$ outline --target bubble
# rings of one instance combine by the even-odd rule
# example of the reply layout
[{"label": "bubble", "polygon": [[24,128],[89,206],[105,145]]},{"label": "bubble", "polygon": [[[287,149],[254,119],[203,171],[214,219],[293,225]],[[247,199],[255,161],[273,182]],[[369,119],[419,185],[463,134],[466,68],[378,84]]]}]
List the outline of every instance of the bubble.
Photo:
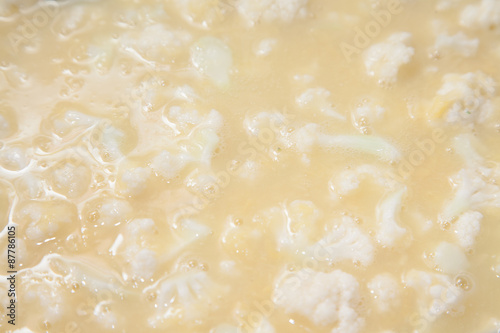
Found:
[{"label": "bubble", "polygon": [[473,285],[472,278],[468,276],[463,274],[459,274],[455,279],[455,285],[465,291],[468,291],[472,289]]}]

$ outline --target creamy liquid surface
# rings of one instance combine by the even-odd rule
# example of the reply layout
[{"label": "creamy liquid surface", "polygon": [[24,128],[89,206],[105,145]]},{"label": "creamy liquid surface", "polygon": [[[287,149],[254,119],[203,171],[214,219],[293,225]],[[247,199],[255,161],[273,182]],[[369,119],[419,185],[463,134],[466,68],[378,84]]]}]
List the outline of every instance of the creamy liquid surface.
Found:
[{"label": "creamy liquid surface", "polygon": [[[83,1],[4,1],[0,5],[0,226],[1,232],[0,331],[14,332],[88,332],[497,332],[500,328],[500,228],[498,222],[500,202],[500,96],[500,3],[494,0],[392,1],[261,0]],[[16,226],[16,326],[8,325],[7,226]]]}]

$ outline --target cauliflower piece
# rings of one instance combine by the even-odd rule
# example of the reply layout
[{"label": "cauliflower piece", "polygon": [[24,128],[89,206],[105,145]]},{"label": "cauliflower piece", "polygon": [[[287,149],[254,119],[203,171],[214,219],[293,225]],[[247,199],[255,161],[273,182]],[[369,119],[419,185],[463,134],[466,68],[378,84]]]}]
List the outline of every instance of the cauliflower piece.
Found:
[{"label": "cauliflower piece", "polygon": [[131,150],[135,144],[132,128],[120,128],[105,120],[95,127],[91,136],[91,141],[92,145],[97,151],[101,159],[105,162],[110,162],[121,158]]},{"label": "cauliflower piece", "polygon": [[174,154],[166,150],[162,150],[158,155],[154,157],[152,161],[151,166],[154,172],[168,180],[175,178],[184,168],[190,162],[194,159],[191,156],[185,153]]},{"label": "cauliflower piece", "polygon": [[309,247],[306,253],[318,260],[325,260],[334,263],[347,260],[367,266],[373,262],[374,253],[374,249],[370,238],[366,235],[356,226],[356,222],[350,217],[344,216],[334,224],[333,228],[317,243]]},{"label": "cauliflower piece", "polygon": [[128,223],[126,227],[126,249],[122,255],[130,266],[130,274],[132,278],[142,278],[147,279],[151,278],[156,270],[158,263],[158,256],[156,252],[149,249],[147,247],[151,246],[152,240],[157,232],[154,220],[146,218],[144,219],[135,219]]},{"label": "cauliflower piece", "polygon": [[154,295],[154,307],[148,320],[148,325],[153,328],[164,328],[174,323],[182,322],[187,325],[195,322],[199,324],[213,311],[219,307],[218,303],[227,292],[228,288],[217,283],[204,271],[193,269],[186,272],[176,272],[168,275],[158,280],[151,286],[144,288],[143,293],[145,296]]},{"label": "cauliflower piece", "polygon": [[397,221],[397,217],[401,209],[402,201],[403,197],[406,192],[406,187],[403,187],[391,193],[390,193],[377,205],[376,210],[377,223],[379,227],[376,237],[379,243],[384,246],[393,246],[395,241],[402,237],[406,233],[406,229],[400,226]]},{"label": "cauliflower piece", "polygon": [[329,182],[329,186],[331,193],[340,197],[348,194],[358,188],[362,181],[368,178],[381,188],[385,189],[386,193],[383,199],[378,204],[375,212],[378,228],[376,236],[377,241],[383,246],[393,246],[395,242],[406,233],[406,229],[400,226],[397,221],[397,216],[401,208],[403,197],[407,191],[405,186],[398,183],[386,173],[371,165],[362,165],[350,170],[346,170],[334,177]]},{"label": "cauliflower piece", "polygon": [[444,273],[449,274],[456,274],[461,272],[468,268],[469,264],[467,258],[460,247],[456,245],[446,242],[441,242],[435,250],[434,253],[434,262]]},{"label": "cauliflower piece", "polygon": [[481,72],[470,72],[462,75],[458,74],[446,74],[443,78],[443,84],[437,93],[430,110],[430,116],[432,119],[441,117],[443,114],[447,123],[456,123],[464,125],[471,124],[476,122],[481,123],[487,120],[493,111],[493,105],[490,99],[494,96],[496,88],[495,82],[492,78]]},{"label": "cauliflower piece", "polygon": [[178,107],[171,107],[168,116],[163,115],[163,121],[169,125],[177,135],[183,134],[183,140],[179,140],[176,147],[161,152],[151,163],[151,167],[158,173],[168,179],[173,177],[190,162],[198,162],[210,167],[214,152],[220,141],[219,132],[223,125],[223,119],[221,115],[218,111],[212,109],[206,115],[201,115],[195,110],[189,110]]},{"label": "cauliflower piece", "polygon": [[487,206],[500,207],[500,186],[488,182],[481,174],[474,170],[468,169],[462,169],[455,175],[450,178],[452,184],[455,192],[452,199],[446,202],[438,219],[441,224],[445,224],[450,223],[464,213],[470,210],[475,210]]},{"label": "cauliflower piece", "polygon": [[236,7],[238,11],[247,22],[248,24],[252,26],[260,22],[269,22],[276,21],[291,22],[296,17],[304,17],[306,13],[306,6],[309,0],[257,0],[259,1],[251,0],[236,0]]},{"label": "cauliflower piece", "polygon": [[198,125],[203,122],[203,118],[196,109],[181,108],[180,106],[173,106],[169,108],[168,117],[165,115],[163,115],[163,121],[177,133],[175,134],[180,134],[181,132],[185,132],[190,129],[194,126]]},{"label": "cauliflower piece", "polygon": [[367,49],[363,54],[363,57],[368,76],[375,77],[380,85],[389,85],[395,83],[399,69],[403,65],[409,63],[414,53],[414,48],[407,45],[407,43],[411,37],[411,34],[407,32],[394,33],[384,42],[376,44]]},{"label": "cauliflower piece", "polygon": [[321,87],[308,89],[295,99],[298,106],[304,109],[309,110],[311,109],[320,111],[324,114],[330,117],[341,120],[345,120],[345,116],[337,112],[336,108],[331,104],[328,100],[332,93],[326,89]]},{"label": "cauliflower piece", "polygon": [[13,333],[35,333],[32,330],[26,327],[22,327],[24,328],[17,329],[12,332]]},{"label": "cauliflower piece", "polygon": [[325,226],[326,233],[322,232],[320,221],[321,213],[311,201],[301,200],[296,200],[285,206],[281,207],[274,207],[258,215],[254,220],[264,219],[268,225],[276,226],[278,250],[287,251],[295,255],[304,255],[319,261],[327,261],[333,263],[348,260],[366,265],[370,264],[373,260],[373,247],[370,238],[359,229],[352,218],[345,216],[332,222]]},{"label": "cauliflower piece", "polygon": [[40,263],[33,267],[24,269],[18,272],[17,278],[17,294],[19,303],[36,304],[40,311],[32,315],[48,321],[57,321],[63,316],[67,309],[67,299],[65,295],[65,288],[66,284],[63,276],[54,272],[49,266],[52,255],[45,255]]},{"label": "cauliflower piece", "polygon": [[[250,257],[249,254],[255,253],[255,251],[260,251],[267,248],[263,241],[263,236],[266,231],[266,224],[259,218],[255,218],[251,221],[242,221],[241,219],[230,216],[227,222],[227,226],[223,232],[221,239],[222,245],[230,254],[243,257],[248,261]],[[281,217],[282,212],[278,209],[276,212],[272,210],[272,212]],[[267,218],[271,218],[268,215]]]},{"label": "cauliflower piece", "polygon": [[379,310],[385,313],[399,304],[399,300],[400,290],[398,285],[398,281],[389,273],[382,273],[384,274],[379,274],[374,277],[368,282],[367,286],[370,290],[370,294],[372,295]]},{"label": "cauliflower piece", "polygon": [[377,185],[383,188],[387,188],[391,189],[396,188],[397,184],[389,175],[384,173],[378,168],[372,165],[361,165],[353,169],[348,169],[333,177],[329,182],[329,189],[333,194],[341,196],[347,195],[358,188],[362,181],[369,179],[373,181]]},{"label": "cauliflower piece", "polygon": [[472,28],[478,28],[486,30],[498,30],[500,26],[500,3],[495,0],[481,0],[481,2],[479,3],[469,5],[464,8],[460,16],[460,24],[467,27]]},{"label": "cauliflower piece", "polygon": [[121,180],[124,184],[125,188],[124,192],[128,194],[133,196],[141,194],[147,188],[147,184],[149,181],[152,173],[150,168],[137,167],[126,171],[122,174]]},{"label": "cauliflower piece", "polygon": [[378,136],[368,135],[334,135],[326,134],[321,132],[318,124],[313,123],[309,123],[296,130],[289,140],[296,147],[298,151],[303,153],[310,152],[314,144],[327,149],[340,149],[373,155],[384,161],[399,161],[401,158],[401,154],[398,149],[389,142]]},{"label": "cauliflower piece", "polygon": [[412,270],[404,275],[403,280],[406,286],[413,288],[419,296],[418,301],[423,316],[433,321],[441,315],[452,311],[456,312],[460,312],[464,310],[463,299],[465,298],[464,291],[454,284],[451,278],[446,275],[435,273],[429,273],[422,271]]},{"label": "cauliflower piece", "polygon": [[188,151],[193,157],[193,158],[207,166],[211,165],[212,158],[217,147],[220,141],[219,132],[223,125],[223,119],[220,113],[215,110],[211,110],[205,117],[204,119],[189,136],[189,140],[190,142],[188,147],[179,147]]},{"label": "cauliflower piece", "polygon": [[364,324],[364,319],[359,316],[356,309],[361,300],[359,293],[359,285],[355,277],[340,270],[335,270],[329,273],[313,271],[303,269],[297,272],[286,272],[279,277],[275,283],[275,287],[273,295],[273,302],[288,314],[298,314],[306,317],[312,321],[315,325],[333,327],[331,333],[355,333],[360,331]]},{"label": "cauliflower piece", "polygon": [[64,236],[68,234],[79,225],[79,219],[75,205],[67,201],[59,200],[54,200],[50,201],[26,201],[20,204],[17,208],[15,214],[16,221],[24,230],[26,237],[30,240],[38,242],[54,237],[58,235],[62,240]]},{"label": "cauliflower piece", "polygon": [[219,39],[214,37],[202,37],[191,47],[191,61],[195,68],[201,73],[205,75],[213,81],[217,86],[224,87],[229,84],[230,76],[230,71],[233,65],[233,61],[232,52],[229,46]]},{"label": "cauliflower piece", "polygon": [[62,162],[53,167],[51,171],[51,183],[55,191],[64,195],[68,198],[76,198],[82,196],[89,188],[91,180],[91,175],[88,167],[84,164],[74,163],[70,161]]},{"label": "cauliflower piece", "polygon": [[301,252],[314,238],[318,231],[317,223],[320,217],[320,212],[315,205],[311,201],[301,200],[295,200],[286,206],[283,212],[285,216],[281,215],[281,209],[277,207],[270,210],[267,214],[278,214],[285,222],[281,223],[283,227],[281,232],[278,237],[278,245],[280,249],[287,249]]},{"label": "cauliflower piece", "polygon": [[219,0],[215,1],[211,0],[175,0],[175,3],[179,9],[179,12],[186,21],[193,26],[206,29],[211,27],[213,23],[218,22],[223,15],[231,9],[230,5]]},{"label": "cauliflower piece", "polygon": [[476,211],[472,211],[463,212],[453,224],[453,231],[456,237],[457,241],[464,249],[468,249],[472,248],[475,242],[475,239],[479,233],[480,229],[481,222],[483,215]]},{"label": "cauliflower piece", "polygon": [[147,63],[151,63],[153,61],[161,61],[167,53],[171,56],[176,54],[184,46],[188,44],[192,41],[192,36],[184,29],[175,29],[161,23],[157,23],[143,27],[136,27],[128,33],[123,35],[120,40],[123,49]]},{"label": "cauliflower piece", "polygon": [[371,134],[373,124],[382,118],[386,110],[382,106],[378,105],[374,105],[374,103],[370,101],[364,101],[359,105],[355,109],[351,114],[351,120],[353,125],[360,133],[365,134]]},{"label": "cauliflower piece", "polygon": [[178,221],[167,230],[162,229],[161,226],[157,226],[154,220],[147,218],[138,218],[131,221],[125,226],[125,230],[123,234],[119,234],[110,249],[110,253],[117,256],[124,262],[125,270],[123,276],[125,280],[131,279],[143,281],[152,278],[160,264],[174,257],[177,253],[197,240],[206,237],[211,233],[211,229],[190,219],[186,219]]},{"label": "cauliflower piece", "polygon": [[434,45],[434,49],[441,55],[453,54],[454,53],[461,55],[465,57],[471,57],[475,55],[477,51],[479,44],[479,38],[468,39],[466,35],[462,32],[458,32],[457,34],[451,36],[446,34],[439,34]]},{"label": "cauliflower piece", "polygon": [[133,209],[128,201],[112,197],[100,197],[98,198],[87,202],[82,211],[82,218],[92,224],[98,226],[112,226],[127,222],[133,217]]},{"label": "cauliflower piece", "polygon": [[251,135],[263,138],[266,134],[265,131],[272,131],[277,137],[286,135],[286,126],[289,122],[285,115],[279,112],[261,112],[251,117],[246,117],[243,123],[245,129],[249,135]]}]

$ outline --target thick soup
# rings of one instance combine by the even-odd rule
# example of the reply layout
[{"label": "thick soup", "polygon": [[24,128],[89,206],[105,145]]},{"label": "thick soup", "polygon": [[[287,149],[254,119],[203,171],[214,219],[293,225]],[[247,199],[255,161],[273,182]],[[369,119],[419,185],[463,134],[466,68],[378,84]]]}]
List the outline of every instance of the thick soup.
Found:
[{"label": "thick soup", "polygon": [[500,0],[366,0],[344,1],[312,0],[117,0],[97,1],[0,0],[0,332],[75,332],[342,333],[438,333],[442,332],[491,333],[500,332]]}]

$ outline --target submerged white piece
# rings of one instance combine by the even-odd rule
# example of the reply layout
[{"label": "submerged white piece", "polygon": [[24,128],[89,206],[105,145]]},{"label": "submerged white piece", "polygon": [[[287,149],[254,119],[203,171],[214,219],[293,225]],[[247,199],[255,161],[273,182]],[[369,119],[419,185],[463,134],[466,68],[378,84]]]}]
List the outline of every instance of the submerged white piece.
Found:
[{"label": "submerged white piece", "polygon": [[364,320],[359,315],[356,310],[360,300],[359,285],[356,279],[351,275],[340,270],[335,270],[329,273],[318,272],[310,270],[301,270],[297,272],[286,272],[277,280],[273,295],[273,302],[279,307],[284,309],[287,314],[299,314],[307,317],[315,324],[321,326],[334,326],[331,333],[357,333],[363,328]]},{"label": "submerged white piece", "polygon": [[364,63],[368,75],[376,78],[379,84],[384,85],[392,84],[396,82],[399,69],[402,65],[409,63],[415,52],[414,48],[407,45],[411,37],[411,34],[407,32],[401,32],[391,35],[386,41],[374,45],[367,49],[363,54]]}]

